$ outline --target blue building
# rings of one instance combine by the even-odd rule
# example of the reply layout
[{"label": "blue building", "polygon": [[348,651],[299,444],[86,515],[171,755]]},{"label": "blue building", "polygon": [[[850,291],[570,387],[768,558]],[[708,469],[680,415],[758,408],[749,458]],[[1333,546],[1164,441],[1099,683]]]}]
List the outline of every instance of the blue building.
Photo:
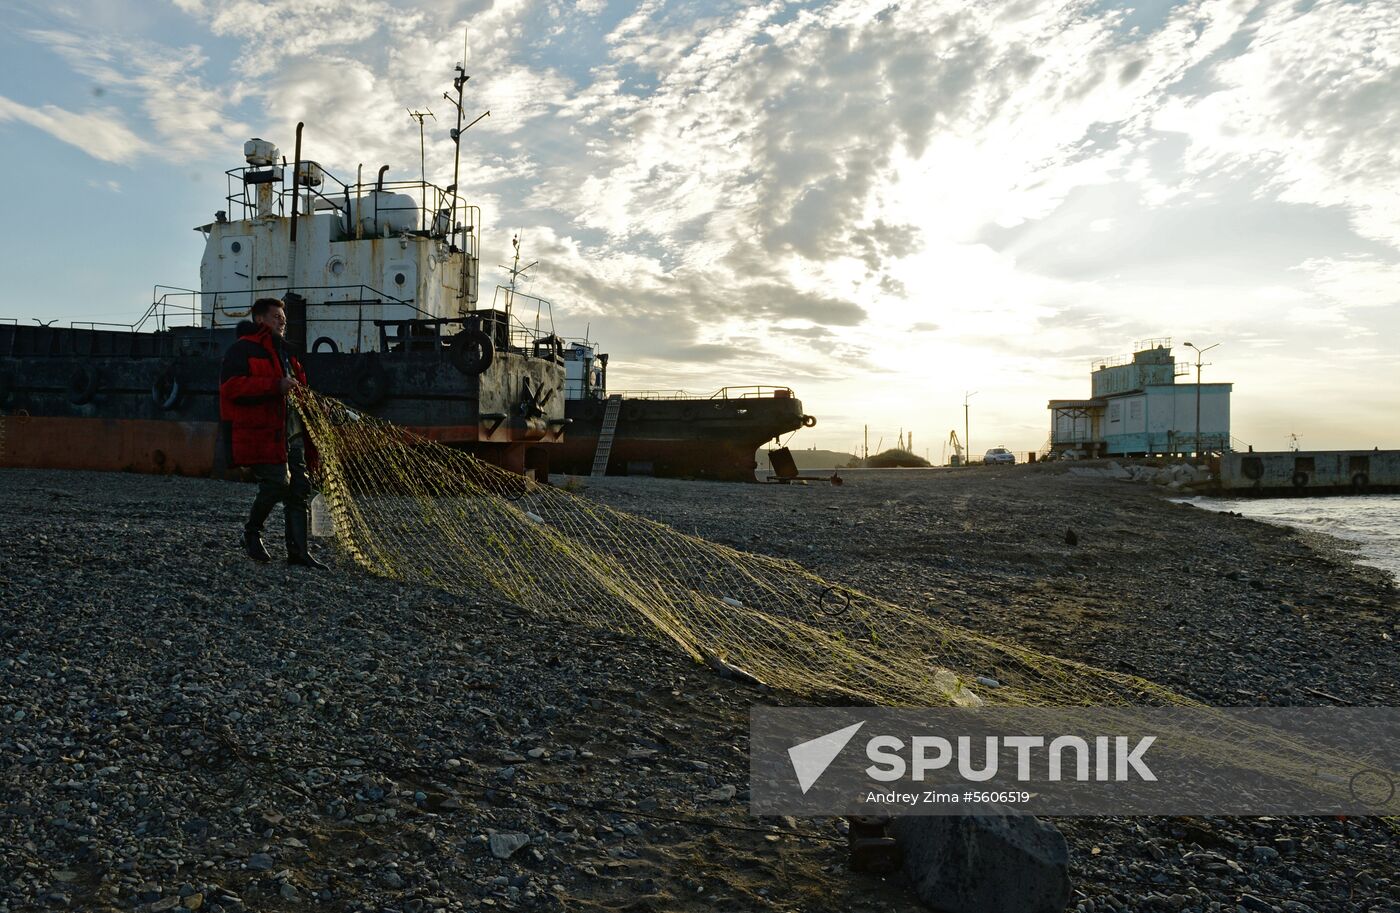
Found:
[{"label": "blue building", "polygon": [[[1088,456],[1162,456],[1219,453],[1230,450],[1230,383],[1176,383],[1178,377],[1190,375],[1191,363],[1177,362],[1171,354],[1171,338],[1138,341],[1131,356],[1094,359],[1091,370],[1091,398],[1076,400],[1050,400],[1047,406],[1051,413],[1050,453],[1062,454],[1068,451]],[[1197,402],[1200,415],[1198,440]]]}]

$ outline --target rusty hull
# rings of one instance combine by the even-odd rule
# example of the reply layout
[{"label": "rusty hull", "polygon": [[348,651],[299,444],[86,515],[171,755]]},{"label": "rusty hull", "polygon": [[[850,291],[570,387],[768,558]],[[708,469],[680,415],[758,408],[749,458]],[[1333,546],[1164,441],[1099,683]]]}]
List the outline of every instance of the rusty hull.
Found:
[{"label": "rusty hull", "polygon": [[[192,328],[150,333],[0,325],[0,466],[128,471],[204,476],[225,474],[219,440],[218,385],[222,354],[233,340],[233,331]],[[425,437],[458,446],[505,467],[547,477],[550,451],[561,438],[565,421],[562,397],[563,366],[553,359],[500,351],[490,370],[474,378],[462,374],[440,350],[370,354],[316,353],[302,357],[312,388],[344,400],[365,413],[394,422]],[[162,401],[152,390],[162,376],[178,378],[181,392],[174,402]],[[376,392],[366,398],[363,374],[376,374]]]},{"label": "rusty hull", "polygon": [[[802,426],[802,402],[794,397],[749,397],[728,399],[623,399],[607,471],[609,475],[638,474],[733,481],[755,481],[755,451],[764,443]],[[581,400],[568,403],[567,415],[571,419],[565,441],[553,452],[553,471],[584,475],[589,474],[597,447],[605,402]]]}]

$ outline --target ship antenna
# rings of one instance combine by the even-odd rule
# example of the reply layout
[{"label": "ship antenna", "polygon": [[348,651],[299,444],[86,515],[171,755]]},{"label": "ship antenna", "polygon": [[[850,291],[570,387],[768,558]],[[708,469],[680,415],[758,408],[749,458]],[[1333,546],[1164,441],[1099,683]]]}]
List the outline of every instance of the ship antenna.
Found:
[{"label": "ship antenna", "polygon": [[431,110],[416,111],[409,109],[409,116],[417,121],[420,128],[420,189],[421,195],[420,230],[426,230],[426,211],[427,207],[426,190],[425,145],[424,134],[424,119],[429,116],[436,120],[435,116]]},{"label": "ship antenna", "polygon": [[463,128],[462,122],[464,114],[463,107],[463,89],[470,77],[465,74],[465,34],[463,63],[454,67],[455,76],[453,82],[456,93],[455,99],[450,93],[444,93],[443,98],[454,105],[456,112],[456,126],[449,132],[455,146],[453,181],[451,187],[452,199],[450,211],[451,217],[455,222],[457,205],[459,197],[461,137],[469,128],[490,115],[489,109]]},{"label": "ship antenna", "polygon": [[[512,310],[513,299],[517,286],[517,280],[525,274],[528,270],[537,265],[539,261],[533,261],[523,268],[519,267],[520,257],[520,248],[519,231],[512,239],[514,251],[513,265],[509,267],[501,266],[502,269],[506,269],[510,276],[510,283],[506,291],[506,312],[508,318]],[[536,329],[538,329],[538,315],[537,313]]]}]

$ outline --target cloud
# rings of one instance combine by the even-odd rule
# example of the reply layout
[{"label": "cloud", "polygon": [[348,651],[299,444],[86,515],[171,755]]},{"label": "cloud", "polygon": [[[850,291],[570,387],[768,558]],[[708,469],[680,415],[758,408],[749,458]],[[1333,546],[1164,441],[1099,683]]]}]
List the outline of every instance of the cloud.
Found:
[{"label": "cloud", "polygon": [[101,109],[78,113],[51,105],[30,107],[0,95],[0,122],[17,121],[28,124],[103,161],[129,165],[153,151],[150,145],[128,127],[120,113],[113,109]]},{"label": "cloud", "polygon": [[[942,0],[725,0],[696,4],[504,0],[314,0],[308,3],[174,0],[182,38],[203,27],[198,44],[84,32],[80,21],[33,35],[109,91],[105,106],[83,114],[0,101],[0,118],[44,123],[69,137],[104,135],[105,154],[130,162],[149,144],[192,156],[258,132],[289,151],[295,122],[307,122],[307,152],[345,179],[388,162],[391,178],[418,175],[418,130],[405,109],[435,111],[426,126],[427,172],[444,184],[452,171],[450,67],[466,54],[468,116],[492,112],[462,143],[462,190],[485,211],[483,265],[504,262],[511,231],[521,230],[566,334],[590,324],[633,386],[713,387],[733,378],[808,378],[825,414],[868,414],[849,379],[885,372],[923,402],[977,375],[984,421],[1041,427],[1046,378],[1084,384],[1086,357],[1138,337],[1212,332],[1302,384],[1330,381],[1296,373],[1285,359],[1320,346],[1359,352],[1400,329],[1395,289],[1400,261],[1400,123],[1391,110],[1400,90],[1400,24],[1382,4],[1194,0],[1129,8],[1094,1],[971,4]],[[907,417],[912,399],[890,396],[880,407]]]},{"label": "cloud", "polygon": [[1348,309],[1365,308],[1393,308],[1400,304],[1400,263],[1393,259],[1385,262],[1372,258],[1354,257],[1350,258],[1310,258],[1298,265],[1297,271],[1307,276],[1316,290],[1340,308]]},{"label": "cloud", "polygon": [[1347,208],[1358,233],[1400,248],[1400,120],[1394,115],[1394,99],[1400,95],[1400,21],[1386,4],[1320,2],[1307,6],[1280,3],[1262,6],[1257,20],[1241,32],[1242,51],[1213,63],[1209,71],[1212,89],[1175,100],[1153,119],[1158,129],[1179,130],[1189,138],[1188,167],[1197,175],[1239,164],[1268,175],[1274,193],[1283,201]]},{"label": "cloud", "polygon": [[77,73],[93,81],[100,94],[135,99],[162,151],[186,157],[202,157],[211,153],[211,142],[239,143],[248,136],[248,127],[226,115],[230,93],[211,87],[199,75],[209,61],[199,46],[173,48],[150,41],[109,35],[80,34],[71,30],[47,29],[30,31],[29,37],[61,55]]},{"label": "cloud", "polygon": [[279,69],[284,62],[334,49],[342,50],[373,38],[385,25],[392,22],[406,33],[421,25],[421,17],[411,9],[401,9],[380,0],[323,0],[307,3],[267,2],[263,0],[227,0],[215,7],[208,25],[214,35],[239,39],[243,42],[244,53],[239,55],[236,65],[240,72],[251,78],[265,77]]}]

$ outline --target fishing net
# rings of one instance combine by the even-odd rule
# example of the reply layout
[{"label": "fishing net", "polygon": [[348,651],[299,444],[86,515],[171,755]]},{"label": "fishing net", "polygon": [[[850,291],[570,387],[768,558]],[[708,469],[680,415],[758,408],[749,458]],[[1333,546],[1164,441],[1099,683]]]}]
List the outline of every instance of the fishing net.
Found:
[{"label": "fishing net", "polygon": [[320,456],[316,479],[333,517],[335,539],[345,554],[374,575],[436,587],[461,596],[504,597],[540,616],[614,631],[665,644],[717,670],[818,702],[885,706],[1102,707],[1106,727],[1116,719],[1113,708],[1192,706],[1203,711],[1176,740],[1204,759],[1243,764],[1303,782],[1341,760],[1269,732],[1254,731],[1148,680],[1029,650],[943,621],[936,617],[826,580],[791,561],[737,550],[520,476],[352,409],[335,400],[303,389],[297,405]]},{"label": "fishing net", "polygon": [[[1170,704],[1186,699],[1145,680],[1030,651],[823,579],[791,561],[740,551],[512,473],[311,392],[299,401],[304,420],[320,455],[318,483],[334,520],[336,541],[357,564],[376,575],[440,588],[461,596],[501,595],[537,614],[665,642],[712,667],[800,695],[880,705],[965,705]],[[995,677],[1002,686],[978,691],[977,676]]]}]

